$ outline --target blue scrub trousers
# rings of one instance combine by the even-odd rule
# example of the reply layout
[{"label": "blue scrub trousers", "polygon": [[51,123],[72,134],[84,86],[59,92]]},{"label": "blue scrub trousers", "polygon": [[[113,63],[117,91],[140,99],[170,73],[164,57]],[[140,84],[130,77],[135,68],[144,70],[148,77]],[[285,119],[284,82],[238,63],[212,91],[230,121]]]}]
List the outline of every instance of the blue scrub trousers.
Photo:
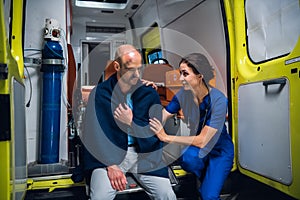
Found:
[{"label": "blue scrub trousers", "polygon": [[201,149],[194,146],[190,146],[186,148],[183,152],[181,163],[182,168],[186,171],[194,173],[200,180],[201,184],[199,189],[201,200],[220,200],[220,193],[222,189],[224,183],[227,177],[230,172],[233,165],[233,159],[234,155],[233,144],[231,140],[226,139],[222,141],[222,145],[217,145],[213,148],[211,152],[203,158],[199,158],[198,154]]}]

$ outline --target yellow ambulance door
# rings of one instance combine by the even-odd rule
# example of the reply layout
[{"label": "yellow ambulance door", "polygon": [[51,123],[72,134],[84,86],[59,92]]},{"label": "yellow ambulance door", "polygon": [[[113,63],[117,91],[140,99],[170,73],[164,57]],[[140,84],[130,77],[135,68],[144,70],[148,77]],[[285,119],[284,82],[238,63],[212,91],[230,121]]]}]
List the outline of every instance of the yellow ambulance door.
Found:
[{"label": "yellow ambulance door", "polygon": [[300,131],[300,95],[299,91],[300,81],[300,17],[299,0],[283,0],[277,1],[269,0],[265,1],[257,0],[234,0],[225,2],[230,41],[231,57],[231,75],[232,113],[233,131],[236,147],[236,159],[240,172],[298,199],[300,198],[300,157],[298,153],[300,149]]},{"label": "yellow ambulance door", "polygon": [[26,139],[25,116],[25,86],[23,82],[23,75],[24,69],[22,47],[22,22],[23,4],[22,0],[18,0],[14,1],[2,1],[0,4],[0,73],[0,117],[1,121],[0,126],[0,180],[0,196],[2,200],[16,199],[20,199],[24,198],[25,194],[27,180],[26,157]]}]

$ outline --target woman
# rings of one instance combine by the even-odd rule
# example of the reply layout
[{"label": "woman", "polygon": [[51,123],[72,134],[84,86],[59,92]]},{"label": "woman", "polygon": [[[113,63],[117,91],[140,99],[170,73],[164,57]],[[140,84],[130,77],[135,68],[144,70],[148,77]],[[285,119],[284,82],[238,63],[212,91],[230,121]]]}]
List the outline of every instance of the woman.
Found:
[{"label": "woman", "polygon": [[190,136],[185,136],[167,135],[161,122],[155,118],[149,120],[151,129],[158,137],[162,142],[183,144],[189,146],[182,152],[181,161],[181,165],[184,170],[194,173],[200,180],[201,184],[199,189],[200,195],[202,200],[220,199],[220,192],[225,181],[232,168],[234,155],[233,144],[230,136],[227,131],[225,123],[227,108],[227,99],[222,92],[208,84],[210,80],[214,77],[213,69],[205,56],[199,53],[193,53],[183,58],[179,63],[180,71],[180,79],[183,85],[181,89],[173,98],[163,111],[163,119],[165,120],[175,114],[182,108],[184,119],[191,131]]}]

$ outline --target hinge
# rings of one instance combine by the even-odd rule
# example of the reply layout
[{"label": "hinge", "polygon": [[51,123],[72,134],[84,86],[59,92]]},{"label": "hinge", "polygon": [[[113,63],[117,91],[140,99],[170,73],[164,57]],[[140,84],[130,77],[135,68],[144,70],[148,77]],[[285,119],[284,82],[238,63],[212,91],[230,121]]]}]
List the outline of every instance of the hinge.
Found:
[{"label": "hinge", "polygon": [[7,64],[1,63],[0,64],[0,80],[4,80],[8,78],[8,68]]},{"label": "hinge", "polygon": [[0,94],[0,132],[0,141],[4,141],[11,140],[11,131],[10,127],[11,125],[10,108],[10,98],[9,94]]}]

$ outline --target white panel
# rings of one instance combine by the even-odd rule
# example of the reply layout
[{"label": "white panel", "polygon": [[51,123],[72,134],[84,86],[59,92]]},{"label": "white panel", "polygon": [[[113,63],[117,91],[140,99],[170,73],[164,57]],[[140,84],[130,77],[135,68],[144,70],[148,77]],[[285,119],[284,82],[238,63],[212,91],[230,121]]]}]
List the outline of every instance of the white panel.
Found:
[{"label": "white panel", "polygon": [[187,0],[189,1],[183,0],[157,0],[158,10],[161,28],[165,26],[192,8],[196,5],[204,1],[194,0]]},{"label": "white panel", "polygon": [[65,34],[66,30],[66,8],[65,1],[57,0],[48,1],[46,0],[27,0],[26,5],[25,36],[25,48],[33,48],[42,49],[43,37],[44,30],[45,24],[45,18],[52,18],[57,19],[61,26]]},{"label": "white panel", "polygon": [[[202,3],[171,23],[162,30],[162,48],[179,56],[184,56],[190,53],[199,52],[205,54],[208,58],[211,64],[215,69],[217,74],[216,83],[217,88],[221,90],[225,95],[227,94],[226,59],[226,48],[224,28],[221,9],[220,0],[210,0]],[[178,64],[181,58],[176,57],[170,54],[167,58],[173,67],[178,67]]]},{"label": "white panel", "polygon": [[82,51],[81,65],[79,74],[80,72],[81,76],[81,81],[80,79],[81,86],[84,85],[88,85],[89,81],[89,77],[88,75],[89,71],[87,70],[89,70],[88,65],[89,67],[89,58],[88,54],[89,56],[88,50],[89,52],[88,45],[89,44],[82,44],[81,53]]},{"label": "white panel", "polygon": [[132,19],[133,19],[135,28],[147,27],[152,26],[155,21],[157,21],[157,16],[158,16],[157,12],[157,8],[156,1],[155,0],[152,0],[148,1],[144,1],[143,3],[137,11],[133,16]]},{"label": "white panel", "polygon": [[289,86],[289,81],[283,78],[272,80],[267,85],[263,85],[264,82],[258,82],[239,86],[238,119],[238,157],[240,165],[246,169],[288,185],[292,182],[291,156],[290,151],[290,137]]},{"label": "white panel", "polygon": [[[61,34],[62,34],[61,44],[64,50],[64,57],[66,54],[66,49],[67,49],[65,40],[66,30],[66,1],[58,0],[46,1],[48,0],[27,0],[26,3],[25,19],[24,46],[24,57],[41,58],[41,51],[43,47],[43,36],[46,18],[52,18],[58,20],[62,30]],[[42,75],[40,72],[40,66],[34,65],[27,65],[32,84],[32,97],[30,107],[26,107],[26,131],[28,135],[27,142],[33,145],[28,145],[27,149],[28,163],[34,162],[38,160],[38,156],[40,127],[40,112],[41,108],[40,105],[41,97]],[[67,73],[64,73],[63,78],[62,98],[61,107],[61,122],[60,155],[60,159],[67,160],[67,128],[66,87],[66,77]],[[25,100],[29,99],[30,84],[28,79],[26,79],[26,93]]]},{"label": "white panel", "polygon": [[15,170],[10,174],[12,174],[11,181],[12,187],[11,195],[16,199],[20,199],[25,194],[27,182],[27,167],[26,142],[25,107],[25,88],[23,84],[12,78],[12,82],[13,90],[12,88],[13,104],[13,112],[14,110],[13,118],[14,132],[12,132],[12,138],[11,143],[13,146],[14,150],[12,150],[11,159],[11,166],[12,166],[11,170]]},{"label": "white panel", "polygon": [[13,105],[14,111],[14,132],[14,149],[15,155],[14,159],[15,169],[15,179],[21,181],[19,180],[25,179],[27,178],[26,157],[27,159],[26,152],[26,134],[25,113],[25,89],[24,85],[15,80],[13,80],[13,89],[14,107]]}]

